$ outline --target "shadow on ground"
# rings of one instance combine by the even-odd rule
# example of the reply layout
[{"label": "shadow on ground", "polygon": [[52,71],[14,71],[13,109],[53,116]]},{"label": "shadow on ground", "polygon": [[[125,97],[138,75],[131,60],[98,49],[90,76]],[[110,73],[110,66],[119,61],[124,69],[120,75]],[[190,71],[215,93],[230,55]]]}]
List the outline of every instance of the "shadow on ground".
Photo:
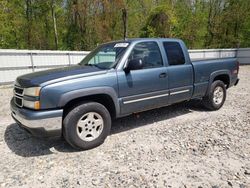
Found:
[{"label": "shadow on ground", "polygon": [[[17,155],[24,157],[30,157],[37,156],[48,155],[53,153],[53,147],[56,151],[63,152],[77,152],[78,150],[73,149],[71,146],[67,144],[65,140],[61,138],[48,138],[46,139],[36,138],[32,136],[24,130],[20,128],[17,124],[13,123],[7,127],[5,133],[4,138],[6,143],[11,150]],[[126,117],[114,120],[111,131],[111,134],[115,134],[136,128],[148,125],[152,123],[164,120],[169,119],[186,114],[190,113],[194,110],[199,111],[203,111],[200,105],[194,102],[188,102],[182,103],[170,106],[143,112]]]}]

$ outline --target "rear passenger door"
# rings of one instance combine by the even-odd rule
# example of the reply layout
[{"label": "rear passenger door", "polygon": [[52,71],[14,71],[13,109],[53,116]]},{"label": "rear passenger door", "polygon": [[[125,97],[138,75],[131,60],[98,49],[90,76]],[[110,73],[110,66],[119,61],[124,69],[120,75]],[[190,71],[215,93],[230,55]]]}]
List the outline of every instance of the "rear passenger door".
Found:
[{"label": "rear passenger door", "polygon": [[162,43],[167,57],[168,63],[167,69],[168,75],[168,85],[170,94],[169,99],[169,104],[174,103],[182,101],[188,100],[192,97],[193,87],[193,69],[192,64],[188,61],[183,52],[184,49],[182,47],[179,42],[173,41],[167,41]]}]

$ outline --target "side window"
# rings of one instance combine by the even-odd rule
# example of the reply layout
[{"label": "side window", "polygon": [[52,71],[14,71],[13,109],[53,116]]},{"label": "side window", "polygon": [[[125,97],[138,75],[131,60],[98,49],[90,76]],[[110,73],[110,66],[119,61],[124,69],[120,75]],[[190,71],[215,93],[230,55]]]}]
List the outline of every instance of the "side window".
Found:
[{"label": "side window", "polygon": [[165,51],[166,52],[169,65],[178,65],[185,64],[185,58],[181,47],[179,43],[177,42],[163,42],[163,44]]},{"label": "side window", "polygon": [[155,42],[142,42],[137,44],[136,44],[131,53],[129,57],[129,60],[137,59],[141,59],[143,63],[143,68],[150,68],[159,67],[163,66],[163,63],[160,50],[159,49],[158,44]]}]

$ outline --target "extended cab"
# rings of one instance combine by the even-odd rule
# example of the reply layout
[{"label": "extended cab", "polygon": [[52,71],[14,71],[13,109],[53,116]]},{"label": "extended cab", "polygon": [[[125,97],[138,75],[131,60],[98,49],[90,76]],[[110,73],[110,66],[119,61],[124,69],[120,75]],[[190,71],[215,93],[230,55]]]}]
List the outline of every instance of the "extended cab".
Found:
[{"label": "extended cab", "polygon": [[109,135],[112,119],[128,115],[132,113],[143,111],[197,98],[202,100],[206,108],[213,110],[217,110],[221,108],[226,98],[226,90],[230,87],[238,83],[239,62],[234,58],[206,60],[191,62],[188,52],[185,45],[181,40],[175,39],[127,39],[129,40],[112,42],[101,45],[85,57],[79,64],[74,66],[32,73],[21,76],[16,79],[14,89],[14,96],[11,101],[12,116],[18,124],[36,136],[49,135],[63,135],[67,142],[74,147],[84,149],[89,149],[97,146],[104,142],[105,138]]}]

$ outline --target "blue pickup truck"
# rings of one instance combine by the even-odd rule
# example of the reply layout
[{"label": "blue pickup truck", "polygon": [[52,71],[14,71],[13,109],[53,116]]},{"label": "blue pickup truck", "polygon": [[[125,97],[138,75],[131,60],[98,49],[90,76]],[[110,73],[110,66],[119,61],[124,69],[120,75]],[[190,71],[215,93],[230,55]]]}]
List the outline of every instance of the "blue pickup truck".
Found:
[{"label": "blue pickup truck", "polygon": [[230,87],[238,83],[239,64],[235,58],[216,59],[191,62],[187,49],[183,41],[176,39],[131,39],[106,43],[99,46],[85,57],[79,64],[69,67],[54,69],[23,75],[16,79],[14,89],[14,95],[11,101],[11,106],[12,116],[17,123],[35,136],[42,136],[47,135],[51,136],[62,135],[70,145],[76,148],[83,149],[89,149],[102,144],[110,132],[112,119],[122,117],[134,113],[193,99],[201,99],[205,107],[210,110],[217,110],[221,108],[226,98],[226,90]]}]

